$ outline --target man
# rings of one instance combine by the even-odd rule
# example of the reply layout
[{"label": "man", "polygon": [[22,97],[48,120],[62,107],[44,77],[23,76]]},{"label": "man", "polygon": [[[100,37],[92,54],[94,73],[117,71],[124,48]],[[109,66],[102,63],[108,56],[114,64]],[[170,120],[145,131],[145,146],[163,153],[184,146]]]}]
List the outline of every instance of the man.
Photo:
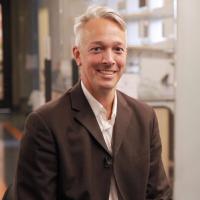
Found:
[{"label": "man", "polygon": [[77,18],[74,28],[75,32],[75,46],[73,50],[74,57],[79,67],[81,81],[61,97],[43,106],[29,116],[26,123],[24,137],[21,146],[14,188],[16,200],[139,200],[171,200],[171,192],[166,177],[161,159],[161,145],[157,121],[153,109],[144,104],[137,101],[116,90],[117,83],[124,71],[127,53],[126,46],[126,31],[125,24],[121,17],[111,9],[103,7],[90,7],[83,15]]}]

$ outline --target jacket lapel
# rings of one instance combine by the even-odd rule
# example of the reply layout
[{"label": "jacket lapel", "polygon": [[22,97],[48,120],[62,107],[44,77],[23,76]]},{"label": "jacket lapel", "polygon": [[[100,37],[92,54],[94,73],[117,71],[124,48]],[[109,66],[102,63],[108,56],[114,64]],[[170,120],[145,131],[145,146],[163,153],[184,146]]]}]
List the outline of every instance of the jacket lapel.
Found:
[{"label": "jacket lapel", "polygon": [[130,122],[132,115],[132,111],[128,105],[124,98],[121,94],[120,92],[117,92],[118,103],[117,108],[117,113],[114,128],[113,137],[113,148],[114,154],[115,156],[118,152],[123,141],[127,134],[129,126],[130,126]]},{"label": "jacket lapel", "polygon": [[103,148],[106,152],[110,154],[105,142],[101,131],[95,116],[84,94],[82,90],[80,82],[75,86],[74,86],[70,92],[71,101],[72,109],[76,111],[75,118],[80,124],[86,128],[93,137]]}]

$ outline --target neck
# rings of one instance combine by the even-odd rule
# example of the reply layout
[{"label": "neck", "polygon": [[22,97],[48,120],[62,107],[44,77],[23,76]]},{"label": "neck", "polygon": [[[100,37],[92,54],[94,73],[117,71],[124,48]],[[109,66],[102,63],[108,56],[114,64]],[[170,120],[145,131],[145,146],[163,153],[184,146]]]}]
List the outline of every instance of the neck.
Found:
[{"label": "neck", "polygon": [[115,94],[115,90],[107,92],[102,92],[102,91],[98,94],[96,93],[92,94],[103,106],[106,109],[107,113],[107,119],[110,119],[112,114],[112,110]]},{"label": "neck", "polygon": [[88,88],[86,83],[85,85],[84,82],[83,83],[86,88],[97,101],[101,103],[106,110],[107,112],[107,119],[110,119],[112,114],[112,109],[115,96],[115,94],[116,88],[108,89],[104,89],[106,88],[102,89],[102,88],[97,90],[95,90],[92,88]]}]

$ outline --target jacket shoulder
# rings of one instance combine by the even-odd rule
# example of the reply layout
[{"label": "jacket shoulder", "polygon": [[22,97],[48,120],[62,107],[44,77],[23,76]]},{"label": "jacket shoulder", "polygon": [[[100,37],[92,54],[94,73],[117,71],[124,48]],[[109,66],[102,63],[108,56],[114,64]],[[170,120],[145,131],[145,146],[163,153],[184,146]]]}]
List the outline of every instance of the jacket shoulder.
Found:
[{"label": "jacket shoulder", "polygon": [[30,121],[29,120],[37,122],[42,121],[42,123],[49,127],[56,126],[54,125],[63,123],[64,118],[66,121],[66,123],[70,116],[69,114],[71,111],[71,105],[69,96],[69,92],[65,92],[65,93],[56,99],[48,102],[43,105],[34,111],[30,113],[26,120],[26,121]]},{"label": "jacket shoulder", "polygon": [[134,111],[138,113],[138,112],[142,114],[143,112],[146,116],[147,114],[152,115],[154,112],[153,107],[142,101],[131,97],[120,91],[118,91],[118,99],[119,97],[120,101],[124,101],[122,102],[128,105],[127,106],[134,110]]},{"label": "jacket shoulder", "polygon": [[55,114],[53,115],[57,114],[56,113],[61,111],[62,110],[67,110],[67,108],[69,105],[69,92],[66,92],[59,97],[58,98],[48,102],[43,105],[34,111],[36,113],[43,115]]}]

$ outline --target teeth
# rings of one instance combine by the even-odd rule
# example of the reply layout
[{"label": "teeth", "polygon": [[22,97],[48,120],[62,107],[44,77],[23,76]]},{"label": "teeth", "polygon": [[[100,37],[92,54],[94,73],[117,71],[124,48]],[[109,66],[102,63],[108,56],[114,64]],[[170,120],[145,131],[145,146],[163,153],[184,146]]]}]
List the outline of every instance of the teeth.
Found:
[{"label": "teeth", "polygon": [[114,71],[108,70],[100,70],[101,73],[107,75],[111,75],[115,73]]}]

